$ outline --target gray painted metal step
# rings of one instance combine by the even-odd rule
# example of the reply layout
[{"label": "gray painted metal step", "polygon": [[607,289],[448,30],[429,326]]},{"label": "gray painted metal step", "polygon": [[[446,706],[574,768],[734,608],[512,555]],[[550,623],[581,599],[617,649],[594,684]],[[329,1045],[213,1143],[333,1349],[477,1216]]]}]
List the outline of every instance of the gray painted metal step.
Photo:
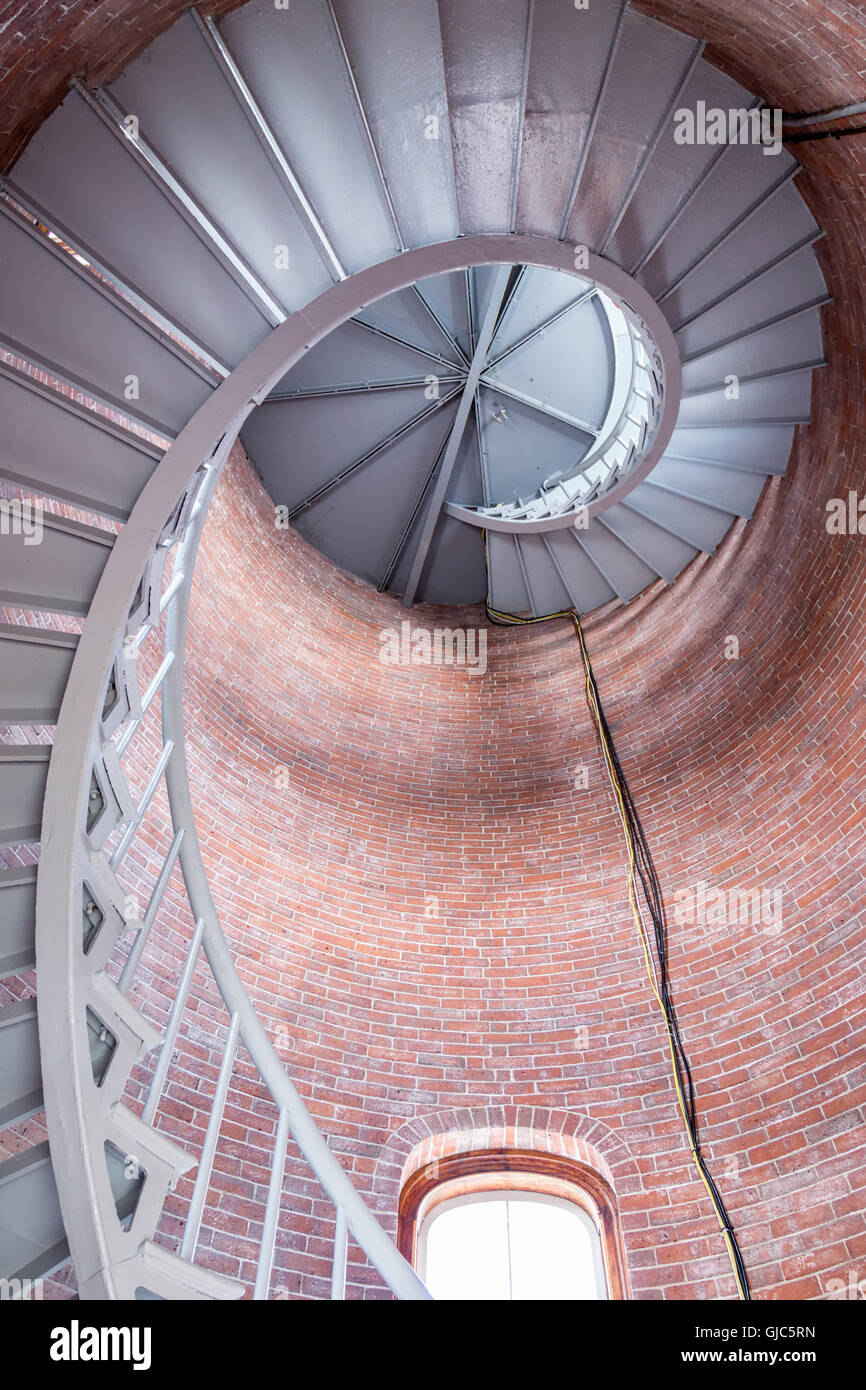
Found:
[{"label": "gray painted metal step", "polygon": [[[638,277],[660,302],[672,326],[678,325],[736,287],[760,269],[770,267],[791,250],[817,234],[818,228],[791,179],[797,167],[785,151],[777,157],[766,157],[754,146],[737,147],[738,159],[720,161],[683,219]],[[670,244],[680,230],[684,239],[681,247]]]},{"label": "gray painted metal step", "polygon": [[114,540],[112,533],[46,513],[42,519],[43,533],[40,543],[31,543],[33,536],[22,533],[3,536],[0,548],[0,602],[26,608],[80,615],[87,613]]},{"label": "gray painted metal step", "polygon": [[318,0],[293,0],[289,13],[275,7],[271,0],[257,0],[222,19],[220,29],[274,134],[333,241],[339,257],[350,273],[386,258],[399,249],[384,190],[356,100],[351,79],[327,5]]},{"label": "gray painted metal step", "polygon": [[0,846],[10,846],[39,841],[41,831],[42,811],[51,746],[43,744],[0,745]]},{"label": "gray painted metal step", "polygon": [[0,722],[11,724],[53,724],[56,720],[68,680],[78,640],[76,635],[39,628],[2,623],[0,627]]},{"label": "gray painted metal step", "polygon": [[[689,201],[722,153],[719,147],[696,144],[689,146],[676,143],[676,121],[669,119],[619,226],[604,253],[630,271],[662,240],[668,226],[688,213]],[[751,106],[752,97],[731,78],[706,62],[701,60],[677,101],[677,107],[694,110],[698,101],[704,101],[708,108],[730,109]]]},{"label": "gray painted metal step", "polygon": [[[621,207],[655,133],[687,73],[696,49],[695,39],[661,25],[631,9],[626,14],[609,82],[602,98],[575,205],[566,230],[567,241],[599,248]],[[654,75],[651,86],[646,80],[648,70]]]},{"label": "gray painted metal step", "polygon": [[[8,268],[0,280],[0,335],[8,345],[20,345],[21,356],[33,355],[91,385],[96,395],[110,401],[118,410],[131,409],[158,431],[178,431],[211,392],[211,386],[144,328],[127,316],[99,282],[64,252],[52,250],[49,242],[40,240],[5,215],[0,215],[0,259]],[[126,397],[127,391],[137,391],[136,398]]]},{"label": "gray painted metal step", "polygon": [[604,527],[598,519],[593,519],[586,530],[573,532],[580,544],[600,570],[607,582],[623,603],[627,603],[650,584],[662,577],[615,535]]},{"label": "gray painted metal step", "polygon": [[706,309],[677,329],[677,341],[682,357],[688,358],[717,344],[728,341],[733,335],[750,331],[756,326],[820,300],[826,295],[825,281],[813,249],[812,243],[786,257],[775,266],[726,296],[715,306]]},{"label": "gray painted metal step", "polygon": [[40,390],[29,378],[0,375],[0,412],[4,424],[0,440],[0,475],[25,488],[124,521],[161,455],[157,449],[111,426],[92,413],[77,412],[65,396]]},{"label": "gray painted metal step", "polygon": [[737,398],[727,396],[724,388],[682,399],[677,427],[682,430],[690,426],[702,427],[710,424],[726,427],[740,423],[785,422],[810,421],[812,378],[812,370],[802,371],[754,382],[740,382]]},{"label": "gray painted metal step", "polygon": [[518,552],[527,590],[531,598],[533,612],[539,616],[561,611],[570,607],[572,603],[570,592],[564,583],[555,564],[553,564],[543,536],[532,534],[518,537]]},{"label": "gray painted metal step", "polygon": [[402,0],[381,0],[360,7],[354,0],[335,0],[333,7],[394,206],[405,246],[412,248],[451,238],[460,233],[438,11],[435,0],[417,0],[410,6]]},{"label": "gray painted metal step", "polygon": [[69,1254],[52,1167],[48,1143],[44,1142],[0,1164],[0,1277],[34,1279],[47,1276],[65,1263]]},{"label": "gray painted metal step", "polygon": [[35,920],[36,866],[0,870],[0,979],[32,969],[35,964]]},{"label": "gray painted metal step", "polygon": [[519,231],[556,237],[560,236],[564,216],[569,212],[576,176],[592,130],[594,114],[623,9],[622,0],[594,0],[575,23],[576,14],[570,5],[551,5],[534,19],[531,36],[519,176],[516,224]]},{"label": "gray painted metal step", "polygon": [[582,614],[615,600],[618,595],[601,573],[597,566],[579,544],[576,533],[571,529],[548,532],[544,537],[549,554],[567,590],[571,603]]},{"label": "gray painted metal step", "polygon": [[741,471],[720,469],[713,465],[679,460],[664,457],[651,474],[651,483],[739,516],[751,516],[764,488],[766,480],[763,476]]},{"label": "gray painted metal step", "polygon": [[[443,60],[454,153],[455,174],[461,231],[465,234],[511,230],[514,185],[524,103],[523,82],[529,15],[529,0],[476,0],[469,6],[461,0],[439,0]],[[485,178],[477,177],[480,167],[488,171]]]},{"label": "gray painted metal step", "polygon": [[684,567],[699,553],[697,548],[679,540],[653,522],[621,504],[614,504],[599,517],[601,524],[610,530],[656,573],[671,584]]},{"label": "gray painted metal step", "polygon": [[790,457],[796,427],[792,425],[766,426],[733,425],[723,431],[717,428],[674,430],[665,456],[730,465],[765,474],[784,474]]},{"label": "gray painted metal step", "polygon": [[525,614],[533,612],[530,597],[527,590],[517,550],[517,538],[507,533],[488,532],[486,536],[487,562],[489,581],[489,603],[494,610],[507,613]]},{"label": "gray painted metal step", "polygon": [[202,239],[132,157],[127,141],[114,136],[78,92],[72,92],[37,132],[14,169],[14,182],[88,245],[98,249],[102,258],[124,281],[165,312],[227,365],[235,365],[264,337],[269,324]]},{"label": "gray painted metal step", "polygon": [[3,1006],[0,1010],[0,1129],[10,1126],[41,1110],[43,1102],[36,999],[30,998]]},{"label": "gray painted metal step", "polygon": [[[111,84],[110,92],[124,110],[138,117],[142,136],[157,151],[211,219],[238,250],[279,305],[288,311],[305,304],[332,284],[332,278],[249,121],[190,13],[184,15]],[[288,247],[288,265],[281,269],[274,251],[277,246]]]},{"label": "gray painted metal step", "polygon": [[818,311],[813,309],[764,328],[758,328],[732,342],[683,363],[683,388],[686,393],[716,385],[735,373],[741,381],[751,376],[790,369],[807,362],[821,362],[824,356],[821,321]]},{"label": "gray painted metal step", "polygon": [[628,494],[622,505],[638,512],[702,551],[713,553],[735,519],[735,514],[657,487],[650,480],[640,484]]}]

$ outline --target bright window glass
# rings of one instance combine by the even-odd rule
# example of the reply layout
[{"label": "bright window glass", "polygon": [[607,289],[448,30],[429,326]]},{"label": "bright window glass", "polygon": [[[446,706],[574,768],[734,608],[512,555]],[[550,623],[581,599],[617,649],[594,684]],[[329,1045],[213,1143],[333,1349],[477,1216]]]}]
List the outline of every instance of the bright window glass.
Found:
[{"label": "bright window glass", "polygon": [[458,1300],[594,1300],[607,1298],[598,1234],[589,1215],[574,1202],[529,1191],[499,1189],[445,1201],[434,1207],[423,1223],[420,1235],[421,1274],[434,1298]]}]

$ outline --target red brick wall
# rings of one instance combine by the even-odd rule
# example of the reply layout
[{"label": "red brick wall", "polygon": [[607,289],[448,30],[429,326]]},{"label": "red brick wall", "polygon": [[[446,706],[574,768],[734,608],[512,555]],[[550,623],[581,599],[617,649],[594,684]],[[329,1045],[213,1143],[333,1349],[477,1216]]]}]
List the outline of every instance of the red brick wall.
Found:
[{"label": "red brick wall", "polygon": [[[635,1296],[732,1297],[734,1290],[721,1240],[701,1186],[692,1175],[624,891],[625,857],[579,680],[575,642],[563,625],[491,633],[488,675],[380,665],[376,633],[406,616],[400,606],[339,573],[299,540],[271,528],[268,504],[246,463],[236,458],[208,526],[196,592],[189,666],[190,763],[206,856],[240,968],[298,1084],[333,1145],[393,1227],[400,1160],[429,1133],[514,1126],[541,1132],[561,1112],[609,1166],[617,1191]],[[803,190],[828,235],[820,253],[835,303],[824,313],[830,368],[816,377],[813,427],[801,431],[788,477],[769,484],[755,520],[737,526],[714,560],[698,560],[676,585],[590,623],[588,635],[606,705],[668,896],[696,884],[782,891],[782,929],[671,927],[673,988],[695,1076],[705,1150],[733,1216],[758,1297],[826,1297],[829,1279],[864,1275],[862,957],[864,769],[862,601],[866,539],[825,534],[825,502],[854,488],[864,495],[864,137],[800,145]],[[709,55],[774,104],[817,109],[866,96],[866,22],[854,6],[811,0],[660,0],[640,8],[711,39]],[[67,73],[119,63],[181,8],[104,0],[56,14],[29,4],[0,10],[0,94],[8,98],[2,145],[7,154],[58,98]],[[204,1238],[218,1267],[250,1279],[266,1172],[262,1159],[274,1120],[246,1075],[233,1096]],[[290,1298],[326,1292],[329,1214],[291,1157],[275,1282]],[[214,1081],[214,1051],[202,1040],[184,1048],[170,1094],[191,1142],[205,1123],[199,1094]],[[352,1295],[378,1284],[358,1259],[350,1269]],[[725,635],[739,637],[740,660],[724,660]],[[427,611],[412,620],[442,626],[454,616]],[[158,1006],[161,963],[146,986]],[[579,766],[589,768],[588,789],[574,785]],[[275,768],[289,769],[286,789],[275,786]]]}]

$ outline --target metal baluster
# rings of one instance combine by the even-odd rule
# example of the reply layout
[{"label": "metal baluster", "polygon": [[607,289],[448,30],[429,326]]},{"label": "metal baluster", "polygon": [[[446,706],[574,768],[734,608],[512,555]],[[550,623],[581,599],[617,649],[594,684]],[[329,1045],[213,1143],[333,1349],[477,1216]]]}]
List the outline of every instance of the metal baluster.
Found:
[{"label": "metal baluster", "polygon": [[174,748],[174,742],[170,740],[164,745],[160,758],[137,807],[135,816],[124,832],[109,861],[112,868],[120,864],[125,856],[137,832],[160,783]]},{"label": "metal baluster", "polygon": [[231,1020],[206,1133],[202,1154],[199,1164],[184,1235],[180,1250],[181,1258],[193,1260],[197,1243],[221,1125],[237,1047],[240,1021],[239,1014],[233,1013]]},{"label": "metal baluster", "polygon": [[184,832],[182,827],[176,833],[162,867],[137,934],[120,976],[118,986],[121,992],[125,993],[129,986],[145,946],[182,843]]},{"label": "metal baluster", "polygon": [[277,1226],[282,1190],[286,1151],[289,1132],[289,1111],[284,1107],[280,1113],[269,1186],[261,1245],[253,1296],[254,1301],[267,1299],[272,1270]]},{"label": "metal baluster", "polygon": [[165,657],[141,701],[141,715],[132,720],[124,731],[117,743],[117,749],[118,757],[122,756],[141,724],[148,709],[160,688],[174,660],[174,652],[168,652]]},{"label": "metal baluster", "polygon": [[337,1206],[336,1211],[336,1221],[332,1270],[331,1293],[331,1300],[345,1300],[346,1273],[348,1234],[348,1226],[346,1212],[342,1206]]},{"label": "metal baluster", "polygon": [[204,918],[200,917],[197,922],[182,974],[177,994],[171,1008],[168,1024],[161,1047],[156,1068],[141,1119],[149,1125],[153,1120],[161,1095],[192,980],[204,930]]}]

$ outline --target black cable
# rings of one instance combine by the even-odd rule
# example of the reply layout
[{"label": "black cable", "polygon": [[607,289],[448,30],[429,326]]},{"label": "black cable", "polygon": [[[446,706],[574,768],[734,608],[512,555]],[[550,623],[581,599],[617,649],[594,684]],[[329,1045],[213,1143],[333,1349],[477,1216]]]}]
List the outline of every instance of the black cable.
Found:
[{"label": "black cable", "polygon": [[653,930],[659,997],[670,1041],[675,1077],[692,1154],[713,1202],[720,1225],[724,1233],[743,1300],[751,1299],[745,1263],[727,1210],[701,1151],[694,1083],[669,986],[667,925],[661,888],[645,832],[610,730],[578,614],[573,609],[535,619],[523,619],[510,615],[498,614],[487,605],[488,618],[498,625],[524,624],[564,617],[573,620],[579,641],[601,740],[619,798],[627,840]]},{"label": "black cable", "polygon": [[853,135],[866,134],[866,125],[859,125],[841,129],[817,132],[812,131],[793,134],[783,134],[783,143],[801,143],[831,138],[838,140]]}]

